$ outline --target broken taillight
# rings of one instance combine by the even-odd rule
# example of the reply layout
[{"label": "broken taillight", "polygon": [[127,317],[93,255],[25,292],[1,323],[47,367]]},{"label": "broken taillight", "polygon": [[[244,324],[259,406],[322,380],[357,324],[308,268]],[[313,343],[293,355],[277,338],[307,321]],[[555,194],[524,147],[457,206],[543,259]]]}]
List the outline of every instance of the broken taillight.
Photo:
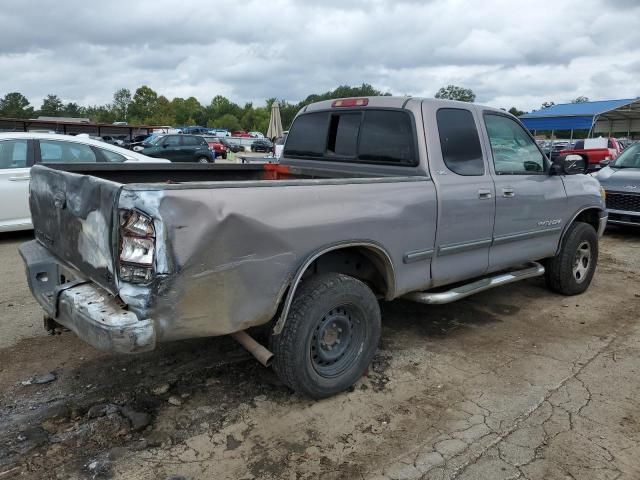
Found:
[{"label": "broken taillight", "polygon": [[155,249],[155,230],[152,218],[136,210],[121,211],[120,222],[119,276],[121,280],[134,283],[147,283],[152,279]]}]

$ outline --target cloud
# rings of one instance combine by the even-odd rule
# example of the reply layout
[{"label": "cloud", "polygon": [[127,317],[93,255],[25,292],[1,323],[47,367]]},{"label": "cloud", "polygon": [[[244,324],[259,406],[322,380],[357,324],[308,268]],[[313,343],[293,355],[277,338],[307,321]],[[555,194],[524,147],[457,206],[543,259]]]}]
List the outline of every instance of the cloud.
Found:
[{"label": "cloud", "polygon": [[452,82],[475,90],[478,102],[500,107],[535,108],[548,99],[559,103],[583,95],[595,99],[632,97],[640,94],[636,80],[640,55],[635,47],[640,42],[640,32],[636,27],[635,0],[597,3],[576,0],[525,2],[502,0],[486,0],[482,3],[458,0],[404,1],[382,0],[332,0],[321,2],[284,0],[239,2],[232,0],[209,2],[161,0],[100,2],[6,1],[0,15],[0,96],[10,91],[22,91],[37,107],[45,94],[56,93],[66,101],[95,104],[110,102],[113,91],[122,87],[134,89],[144,83],[167,97],[193,95],[205,104],[220,93],[240,103],[251,101],[260,104],[272,96],[293,101],[345,84],[369,83],[395,94],[431,96],[442,86]]}]

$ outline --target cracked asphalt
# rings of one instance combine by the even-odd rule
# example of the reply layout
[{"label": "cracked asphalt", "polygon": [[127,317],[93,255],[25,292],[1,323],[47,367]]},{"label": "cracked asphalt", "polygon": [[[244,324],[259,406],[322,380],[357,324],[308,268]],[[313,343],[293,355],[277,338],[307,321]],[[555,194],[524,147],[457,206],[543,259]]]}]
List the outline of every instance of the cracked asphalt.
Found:
[{"label": "cracked asphalt", "polygon": [[[40,312],[28,293],[15,248],[27,235],[0,237],[0,264],[19,277],[3,284],[0,307],[0,478],[233,479],[530,479],[640,479],[640,283],[640,231],[613,229],[602,239],[600,264],[589,292],[571,299],[547,292],[541,279],[533,279],[473,296],[453,305],[429,306],[402,301],[383,304],[383,342],[369,372],[351,391],[317,403],[295,395],[228,338],[170,343],[149,354],[126,358],[97,352],[70,333],[49,337],[38,330]],[[22,381],[54,371],[56,381],[41,385],[22,385]]]}]

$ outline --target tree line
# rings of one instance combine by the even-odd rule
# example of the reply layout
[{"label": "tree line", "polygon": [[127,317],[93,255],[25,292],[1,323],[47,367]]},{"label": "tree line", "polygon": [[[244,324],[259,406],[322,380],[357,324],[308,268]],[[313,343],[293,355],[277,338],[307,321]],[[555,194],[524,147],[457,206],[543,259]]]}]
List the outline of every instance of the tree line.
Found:
[{"label": "tree line", "polygon": [[[208,105],[204,105],[194,97],[185,98],[177,97],[170,100],[144,84],[132,93],[129,89],[122,88],[114,92],[112,102],[104,105],[82,106],[74,102],[64,103],[58,95],[50,94],[45,97],[40,108],[36,110],[25,96],[18,92],[10,92],[0,99],[0,116],[16,118],[33,118],[40,116],[89,118],[92,122],[107,123],[125,121],[131,124],[166,125],[177,126],[196,125],[233,130],[259,131],[266,132],[270,116],[272,103],[278,99],[274,98],[266,99],[264,106],[257,106],[250,102],[242,106],[221,95],[214,96]],[[364,83],[358,87],[342,86],[324,93],[310,95],[298,103],[293,103],[279,99],[282,124],[287,129],[297,112],[303,107],[311,103],[328,99],[347,97],[391,95],[374,88],[368,84]]]},{"label": "tree line", "polygon": [[[64,103],[58,95],[50,94],[45,97],[40,108],[36,110],[25,96],[18,92],[7,93],[0,100],[0,117],[33,118],[40,116],[65,117],[83,117],[99,123],[111,123],[124,120],[130,124],[167,125],[177,126],[200,125],[212,128],[226,128],[232,130],[267,131],[272,103],[278,99],[274,98],[266,99],[264,106],[257,106],[250,102],[242,106],[221,95],[214,96],[208,105],[204,105],[194,97],[176,97],[170,100],[144,84],[132,93],[129,89],[122,88],[114,92],[112,102],[104,105],[82,106],[74,102]],[[279,100],[283,127],[287,129],[297,112],[303,107],[311,103],[323,100],[347,97],[390,95],[375,88],[369,84],[364,83],[359,86],[340,86],[324,93],[310,95],[298,103],[292,103],[285,100]],[[434,98],[474,102],[476,95],[471,89],[454,85],[449,85],[439,89]],[[508,111],[514,115],[519,116],[527,112],[511,107]],[[581,103],[589,101],[587,97],[579,96],[571,103]],[[544,102],[540,108],[552,107],[555,102]]]}]

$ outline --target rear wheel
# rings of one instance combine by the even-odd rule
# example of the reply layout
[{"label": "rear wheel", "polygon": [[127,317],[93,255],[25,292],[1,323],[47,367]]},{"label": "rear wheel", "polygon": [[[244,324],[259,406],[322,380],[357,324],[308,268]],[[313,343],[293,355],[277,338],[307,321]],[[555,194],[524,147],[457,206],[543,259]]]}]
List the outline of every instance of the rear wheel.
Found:
[{"label": "rear wheel", "polygon": [[324,398],[340,392],[351,386],[363,375],[374,356],[380,337],[380,311],[376,297],[368,286],[353,277],[335,273],[328,273],[308,278],[297,291],[283,330],[279,335],[272,335],[270,343],[274,356],[274,369],[283,382],[294,390],[314,398]]},{"label": "rear wheel", "polygon": [[592,280],[598,260],[598,238],[594,227],[586,223],[576,221],[569,229],[564,237],[560,251],[557,256],[547,260],[546,265],[545,277],[547,285],[551,290],[564,295],[574,295],[582,293],[588,288]]},{"label": "rear wheel", "polygon": [[203,156],[201,157],[199,157],[197,161],[199,163],[209,163],[210,160],[207,157]]}]

